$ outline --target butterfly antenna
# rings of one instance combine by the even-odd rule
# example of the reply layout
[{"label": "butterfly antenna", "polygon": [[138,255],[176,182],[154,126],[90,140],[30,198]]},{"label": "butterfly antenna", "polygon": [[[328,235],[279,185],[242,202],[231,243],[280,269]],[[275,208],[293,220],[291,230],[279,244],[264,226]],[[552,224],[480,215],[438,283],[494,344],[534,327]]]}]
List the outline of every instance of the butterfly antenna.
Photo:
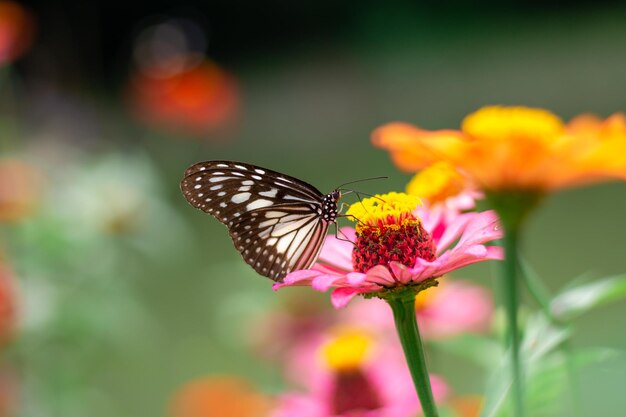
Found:
[{"label": "butterfly antenna", "polygon": [[335,189],[340,190],[343,186],[347,185],[366,181],[383,179],[387,179],[390,177],[384,176],[376,176],[378,177],[373,177],[362,179],[351,181],[340,185]]}]

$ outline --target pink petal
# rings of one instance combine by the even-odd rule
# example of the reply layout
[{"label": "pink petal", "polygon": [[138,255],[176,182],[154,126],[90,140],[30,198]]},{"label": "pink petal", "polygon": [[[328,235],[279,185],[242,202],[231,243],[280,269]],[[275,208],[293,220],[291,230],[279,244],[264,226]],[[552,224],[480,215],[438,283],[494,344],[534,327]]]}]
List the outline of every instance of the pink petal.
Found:
[{"label": "pink petal", "polygon": [[366,282],[367,275],[359,272],[351,272],[346,275],[348,285],[354,287],[362,285]]},{"label": "pink petal", "polygon": [[[356,239],[354,228],[344,227],[337,232],[341,239],[337,239],[335,236],[328,236],[326,239],[321,251],[319,258],[320,262],[328,264],[344,271],[348,271],[352,270],[352,253],[353,245],[349,242]],[[351,240],[349,241],[341,240],[344,239]]]},{"label": "pink petal", "polygon": [[337,309],[345,307],[351,299],[362,292],[362,290],[358,288],[345,287],[341,287],[335,289],[331,294],[331,301],[334,307]]},{"label": "pink petal", "polygon": [[442,235],[437,242],[437,253],[440,253],[461,237],[469,223],[473,220],[474,213],[466,213],[452,216],[449,216],[448,221],[445,225],[445,229]]},{"label": "pink petal", "polygon": [[326,291],[336,284],[340,280],[345,277],[340,275],[332,274],[323,274],[325,275],[320,275],[314,278],[311,283],[312,288],[319,291],[324,292]]},{"label": "pink petal", "polygon": [[372,268],[368,270],[366,274],[367,276],[366,280],[371,283],[385,286],[386,285],[392,285],[396,283],[395,279],[392,275],[387,267],[383,265],[377,265]]},{"label": "pink petal", "polygon": [[390,269],[398,282],[405,284],[414,281],[415,276],[410,268],[398,262],[393,261],[389,263]]},{"label": "pink petal", "polygon": [[471,245],[480,244],[498,239],[500,239],[503,235],[502,229],[499,225],[499,219],[494,211],[486,211],[479,213],[473,213],[473,219],[467,226],[458,244],[459,245]]},{"label": "pink petal", "polygon": [[309,280],[314,278],[324,273],[314,270],[307,269],[303,270],[299,270],[293,271],[285,276],[283,280],[284,283],[290,285],[300,281]]},{"label": "pink petal", "polygon": [[500,259],[490,257],[498,254],[498,251],[491,251],[486,247],[482,245],[473,245],[475,246],[463,247],[458,246],[444,253],[438,260],[440,263],[437,273],[441,275],[445,274],[457,269],[479,262],[492,259]]}]

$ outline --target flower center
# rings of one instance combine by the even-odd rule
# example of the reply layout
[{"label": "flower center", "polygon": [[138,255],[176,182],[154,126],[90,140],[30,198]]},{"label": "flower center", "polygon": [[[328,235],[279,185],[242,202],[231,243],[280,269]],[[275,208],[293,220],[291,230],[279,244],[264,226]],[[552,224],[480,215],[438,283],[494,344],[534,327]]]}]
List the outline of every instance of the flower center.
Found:
[{"label": "flower center", "polygon": [[427,200],[431,205],[442,203],[449,198],[456,196],[463,192],[468,186],[468,182],[465,177],[458,172],[453,165],[447,162],[441,161],[431,165],[414,176],[407,186],[406,190],[408,194],[415,195]]},{"label": "flower center", "polygon": [[335,371],[330,401],[333,415],[350,415],[369,410],[374,410],[381,407],[381,402],[374,387],[361,368],[371,350],[373,341],[367,333],[358,329],[348,328],[336,329],[336,336],[322,348],[322,353],[328,367]]},{"label": "flower center", "polygon": [[352,415],[356,416],[361,415],[366,411],[379,409],[382,405],[379,396],[365,374],[359,370],[345,372],[340,372],[335,375],[334,386],[331,399],[332,415]]},{"label": "flower center", "polygon": [[476,139],[490,141],[521,141],[525,142],[534,141],[546,143],[550,143],[562,134],[564,130],[564,124],[557,116],[547,110],[523,107],[487,106],[469,115],[463,120],[462,127],[463,132]]},{"label": "flower center", "polygon": [[356,271],[365,272],[377,265],[387,265],[392,261],[398,262],[410,267],[414,266],[417,259],[421,258],[430,261],[436,258],[434,242],[429,234],[423,227],[420,220],[412,213],[420,201],[416,196],[393,192],[387,194],[374,196],[353,204],[346,213],[358,221],[356,228],[356,240],[352,254],[353,265]]}]

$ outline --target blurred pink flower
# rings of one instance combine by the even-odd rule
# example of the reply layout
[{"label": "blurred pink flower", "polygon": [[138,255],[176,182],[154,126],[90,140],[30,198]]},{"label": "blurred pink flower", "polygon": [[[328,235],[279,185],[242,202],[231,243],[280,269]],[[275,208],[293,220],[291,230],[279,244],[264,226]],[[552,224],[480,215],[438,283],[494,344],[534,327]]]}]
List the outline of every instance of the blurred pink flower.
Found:
[{"label": "blurred pink flower", "polygon": [[[357,327],[339,327],[320,335],[317,340],[310,340],[294,351],[288,362],[291,379],[303,387],[303,391],[284,394],[278,398],[277,406],[270,417],[325,417],[338,416],[397,417],[411,417],[421,414],[421,407],[399,345],[395,344],[394,338],[382,338],[374,333]],[[448,387],[442,379],[436,376],[430,376],[436,401],[442,401],[448,395]]]},{"label": "blurred pink flower", "polygon": [[391,193],[364,200],[360,204],[364,207],[355,217],[359,219],[356,231],[351,228],[342,228],[341,233],[347,241],[328,236],[318,261],[311,269],[294,271],[285,277],[284,282],[275,284],[274,288],[309,285],[322,292],[334,287],[331,297],[333,305],[337,308],[343,307],[356,295],[376,292],[400,286],[414,285],[432,278],[437,278],[459,268],[485,260],[502,259],[503,255],[502,248],[483,245],[502,236],[497,217],[493,211],[461,213],[455,210],[438,210],[432,213],[422,209],[415,210],[416,204],[411,205],[409,196],[397,193]]},{"label": "blurred pink flower", "polygon": [[[494,310],[493,302],[489,291],[481,287],[468,282],[458,281],[452,281],[445,278],[440,280],[439,286],[417,294],[416,313],[420,332],[424,339],[438,339],[455,336],[459,334],[469,332],[478,333],[487,331],[491,323]],[[394,331],[393,315],[385,301],[377,299],[370,300],[356,300],[346,312],[345,321],[349,323],[367,323],[374,328],[379,328],[390,333]]]}]

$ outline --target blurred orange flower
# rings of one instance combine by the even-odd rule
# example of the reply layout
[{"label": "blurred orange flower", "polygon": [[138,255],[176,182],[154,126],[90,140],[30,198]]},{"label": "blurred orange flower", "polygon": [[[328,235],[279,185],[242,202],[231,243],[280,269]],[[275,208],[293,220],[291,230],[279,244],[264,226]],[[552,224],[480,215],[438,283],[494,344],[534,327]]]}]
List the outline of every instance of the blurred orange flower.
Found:
[{"label": "blurred orange flower", "polygon": [[0,222],[13,222],[18,221],[31,214],[35,208],[39,198],[41,174],[34,167],[27,163],[19,160],[9,159],[0,160]]},{"label": "blurred orange flower", "polygon": [[163,72],[161,66],[153,71],[144,68],[133,75],[130,82],[129,95],[130,105],[139,118],[151,125],[169,130],[201,135],[225,125],[235,117],[238,107],[239,96],[235,80],[231,75],[210,61],[206,60],[189,68],[186,67],[177,72],[167,74]]},{"label": "blurred orange flower", "polygon": [[170,411],[170,417],[263,417],[269,413],[272,403],[269,398],[257,392],[246,380],[233,376],[213,376],[191,381],[182,386],[172,397]]},{"label": "blurred orange flower", "polygon": [[[14,332],[16,321],[16,304],[14,282],[12,274],[10,270],[0,258],[0,346],[4,346],[11,338]],[[0,392],[0,411],[2,408],[2,395]]]},{"label": "blurred orange flower", "polygon": [[34,20],[30,13],[20,5],[14,2],[8,1],[0,1],[0,66],[14,60],[24,53],[32,43],[34,32]]},{"label": "blurred orange flower", "polygon": [[549,111],[535,108],[490,106],[481,109],[467,116],[463,121],[461,131],[453,130],[428,131],[405,123],[390,123],[375,130],[372,137],[374,145],[389,151],[394,162],[401,169],[412,172],[442,160],[453,164],[475,181],[476,185],[487,191],[521,191],[542,192],[558,188],[618,178],[626,179],[626,117],[621,114],[615,114],[604,121],[589,115],[579,116],[566,125],[555,115]]},{"label": "blurred orange flower", "polygon": [[460,417],[478,417],[482,408],[483,402],[483,397],[476,395],[466,395],[464,396],[456,397],[451,401],[453,409],[455,410]]}]

